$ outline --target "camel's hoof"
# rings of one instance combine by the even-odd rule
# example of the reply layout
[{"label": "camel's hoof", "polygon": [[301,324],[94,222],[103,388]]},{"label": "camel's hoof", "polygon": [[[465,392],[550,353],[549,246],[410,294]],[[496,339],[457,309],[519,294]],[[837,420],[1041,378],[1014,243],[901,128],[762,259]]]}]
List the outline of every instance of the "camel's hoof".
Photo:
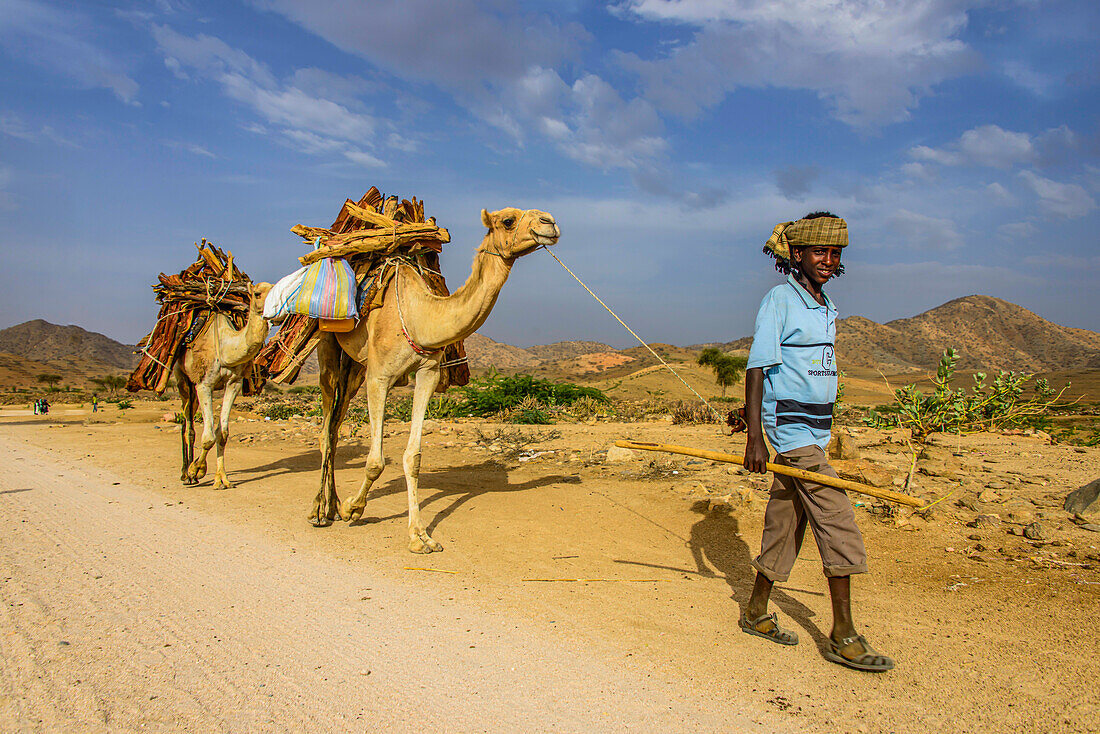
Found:
[{"label": "camel's hoof", "polygon": [[365,508],[357,508],[346,505],[341,508],[342,517],[348,522],[352,523],[360,519]]},{"label": "camel's hoof", "polygon": [[213,483],[212,488],[216,490],[219,489],[232,489],[233,485],[227,480],[224,480],[216,477]]},{"label": "camel's hoof", "polygon": [[331,526],[334,523],[332,518],[323,517],[313,514],[308,518],[311,525],[318,528]]},{"label": "camel's hoof", "polygon": [[419,554],[428,554],[434,552],[438,552],[443,550],[443,546],[429,536],[426,535],[422,537],[415,537],[411,539],[409,549],[411,552]]}]

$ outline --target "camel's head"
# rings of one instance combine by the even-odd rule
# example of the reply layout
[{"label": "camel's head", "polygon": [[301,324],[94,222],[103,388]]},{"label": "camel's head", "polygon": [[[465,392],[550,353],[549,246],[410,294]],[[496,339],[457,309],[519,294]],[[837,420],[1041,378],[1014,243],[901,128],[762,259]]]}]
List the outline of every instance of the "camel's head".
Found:
[{"label": "camel's head", "polygon": [[266,282],[254,283],[249,282],[248,288],[250,299],[250,310],[259,315],[263,314],[266,298],[272,288],[272,284]]},{"label": "camel's head", "polygon": [[488,234],[479,249],[488,251],[510,260],[528,253],[538,248],[555,244],[560,236],[560,230],[551,214],[533,209],[524,211],[514,208],[506,208],[492,213],[482,209],[482,222],[488,229]]}]

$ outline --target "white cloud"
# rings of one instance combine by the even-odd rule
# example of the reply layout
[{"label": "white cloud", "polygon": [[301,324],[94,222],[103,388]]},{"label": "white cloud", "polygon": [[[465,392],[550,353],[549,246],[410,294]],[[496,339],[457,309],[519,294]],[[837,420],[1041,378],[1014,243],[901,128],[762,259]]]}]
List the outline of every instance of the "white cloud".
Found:
[{"label": "white cloud", "polygon": [[1078,145],[1076,134],[1064,125],[1046,131],[1034,136],[1025,132],[1009,131],[993,124],[976,127],[966,131],[957,139],[940,148],[934,148],[922,145],[911,148],[909,154],[913,159],[949,166],[959,166],[968,165],[1007,169],[1019,164],[1034,163],[1041,165],[1053,165],[1059,162]]},{"label": "white cloud", "polygon": [[14,179],[14,174],[11,168],[6,166],[0,165],[0,210],[12,210],[16,208],[13,196],[6,190]]},{"label": "white cloud", "polygon": [[872,126],[905,119],[920,97],[938,83],[975,69],[977,56],[958,38],[968,22],[968,3],[957,0],[902,0],[898,2],[823,2],[819,0],[742,0],[738,2],[659,0],[625,0],[616,7],[621,15],[648,21],[685,24],[697,28],[690,42],[671,51],[667,57],[645,60],[634,54],[619,54],[621,65],[640,74],[648,98],[663,110],[690,118],[715,105],[738,87],[776,87],[809,91],[830,102],[837,117],[856,126]]},{"label": "white cloud", "polygon": [[219,157],[203,146],[193,143],[169,140],[164,142],[166,146],[173,148],[187,151],[195,155],[212,159],[216,159]]},{"label": "white cloud", "polygon": [[532,133],[543,137],[569,158],[596,168],[637,170],[659,164],[669,148],[661,120],[652,105],[642,98],[625,98],[601,76],[580,71],[574,81],[566,82],[556,69],[579,59],[581,49],[591,38],[578,24],[558,24],[545,15],[525,13],[512,4],[476,2],[472,0],[410,0],[389,4],[320,4],[306,0],[253,0],[258,6],[281,14],[338,46],[401,78],[429,82],[448,92],[456,103],[521,146]]},{"label": "white cloud", "polygon": [[1015,198],[1004,186],[996,182],[988,184],[985,188],[985,191],[988,195],[988,200],[993,203],[1004,206],[1011,205],[1016,202]]},{"label": "white cloud", "polygon": [[225,95],[250,109],[260,117],[264,124],[249,123],[245,128],[262,135],[269,135],[268,125],[284,140],[304,153],[338,155],[360,165],[381,166],[383,162],[362,148],[372,145],[385,122],[354,108],[359,105],[355,95],[372,89],[370,82],[354,77],[343,77],[312,68],[300,69],[283,81],[278,80],[267,66],[216,38],[204,35],[189,38],[166,26],[154,26],[153,33],[167,66],[184,79],[189,72],[219,84]]},{"label": "white cloud", "polygon": [[912,248],[920,250],[946,251],[961,248],[965,242],[953,221],[929,216],[903,209],[897,209],[887,217],[888,234],[891,238],[890,246]]},{"label": "white cloud", "polygon": [[1035,236],[1039,231],[1033,223],[1024,221],[1026,222],[1016,222],[1003,224],[997,228],[998,234],[1007,239],[1012,240],[1026,240]]},{"label": "white cloud", "polygon": [[89,89],[100,88],[109,89],[121,102],[138,106],[136,96],[140,86],[129,75],[120,61],[88,39],[96,25],[74,7],[59,9],[35,0],[4,0],[0,13],[0,45],[11,53]]},{"label": "white cloud", "polygon": [[1040,176],[1029,170],[1019,172],[1020,177],[1038,197],[1040,208],[1049,215],[1071,218],[1082,217],[1096,209],[1096,202],[1083,187],[1077,184],[1062,183]]}]

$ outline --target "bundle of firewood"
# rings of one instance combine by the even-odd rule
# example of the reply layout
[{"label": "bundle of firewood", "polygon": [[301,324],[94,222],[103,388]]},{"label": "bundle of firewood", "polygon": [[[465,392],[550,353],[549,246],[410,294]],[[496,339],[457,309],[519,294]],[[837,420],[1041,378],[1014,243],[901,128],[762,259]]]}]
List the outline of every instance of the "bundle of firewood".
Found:
[{"label": "bundle of firewood", "polygon": [[383,197],[376,187],[372,187],[357,203],[346,200],[334,224],[328,229],[298,225],[291,229],[309,243],[319,242],[320,248],[300,258],[301,264],[306,265],[326,257],[343,257],[354,265],[363,258],[371,260],[399,253],[414,256],[426,251],[441,253],[442,245],[450,242],[450,233],[436,225],[434,218],[424,221],[424,203],[416,199],[399,201],[398,196]]},{"label": "bundle of firewood", "polygon": [[[203,238],[200,244],[196,244],[199,254],[196,262],[176,275],[159,274],[158,283],[152,286],[161,307],[154,329],[139,341],[136,351],[142,358],[128,380],[127,389],[131,391],[147,389],[162,393],[169,380],[172,366],[186,342],[193,340],[201,330],[212,312],[226,313],[237,329],[246,322],[250,299],[249,291],[250,277],[234,266],[232,253],[227,253]],[[246,378],[246,394],[251,394],[257,383],[262,387],[262,377]]]}]

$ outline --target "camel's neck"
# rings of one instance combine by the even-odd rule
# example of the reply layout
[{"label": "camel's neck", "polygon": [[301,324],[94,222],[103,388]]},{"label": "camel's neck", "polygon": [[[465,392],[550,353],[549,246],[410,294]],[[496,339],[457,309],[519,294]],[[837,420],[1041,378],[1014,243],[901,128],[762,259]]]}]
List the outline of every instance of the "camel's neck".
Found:
[{"label": "camel's neck", "polygon": [[218,358],[223,367],[236,367],[249,362],[257,355],[263,346],[269,332],[269,324],[260,313],[250,306],[246,324],[239,330],[233,330],[227,317],[219,316],[219,323],[224,327],[217,330],[215,337],[219,340]]},{"label": "camel's neck", "polygon": [[[486,246],[491,246],[487,238],[475,254],[470,275],[462,286],[449,297],[430,296],[422,286],[416,290],[420,297],[408,298],[402,293],[402,308],[407,327],[417,344],[426,349],[437,349],[470,336],[484,323],[494,306],[501,289],[509,276],[513,261],[494,254]],[[410,282],[408,277],[403,283]]]}]

